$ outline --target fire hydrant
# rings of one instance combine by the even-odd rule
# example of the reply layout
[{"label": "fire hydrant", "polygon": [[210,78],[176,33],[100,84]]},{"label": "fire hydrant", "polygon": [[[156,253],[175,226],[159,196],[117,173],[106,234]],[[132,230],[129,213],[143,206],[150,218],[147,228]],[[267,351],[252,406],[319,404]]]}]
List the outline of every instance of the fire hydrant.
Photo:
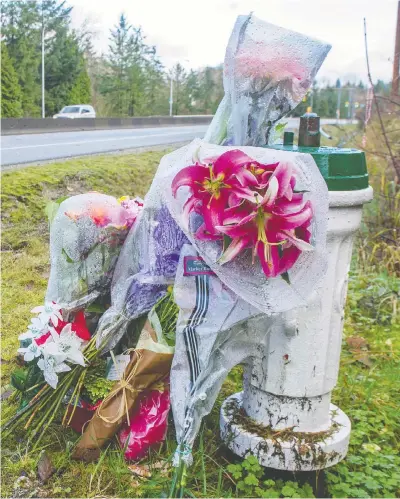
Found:
[{"label": "fire hydrant", "polygon": [[329,192],[329,215],[327,239],[328,269],[326,274],[309,298],[307,306],[281,314],[274,322],[270,331],[267,345],[258,358],[254,358],[244,367],[244,390],[226,399],[221,409],[221,435],[228,447],[235,453],[243,457],[253,453],[263,466],[282,470],[307,471],[322,469],[334,465],[346,456],[350,436],[351,424],[349,419],[341,409],[331,403],[331,393],[336,384],[338,375],[348,278],[354,235],[360,226],[363,204],[371,200],[374,193],[369,184],[364,152],[358,150],[320,147],[320,120],[316,114],[306,114],[300,120],[299,139],[298,146],[293,145],[293,133],[286,131],[283,145],[271,146],[282,150],[308,153],[312,155],[328,186]]}]

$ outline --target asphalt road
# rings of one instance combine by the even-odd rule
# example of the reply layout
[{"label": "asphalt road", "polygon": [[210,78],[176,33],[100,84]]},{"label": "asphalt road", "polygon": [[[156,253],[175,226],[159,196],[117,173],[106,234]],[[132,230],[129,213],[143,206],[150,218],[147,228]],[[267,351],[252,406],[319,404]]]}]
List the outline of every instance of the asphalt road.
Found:
[{"label": "asphalt road", "polygon": [[[1,163],[4,167],[15,165],[41,162],[56,159],[118,151],[143,147],[149,147],[190,141],[196,137],[202,138],[208,125],[186,126],[127,129],[116,129],[92,131],[63,132],[36,134],[10,135],[1,137]],[[287,129],[297,128],[300,120],[291,118],[288,122]],[[322,125],[336,123],[335,119],[321,119]],[[342,125],[348,120],[340,120]]]},{"label": "asphalt road", "polygon": [[14,135],[3,136],[1,142],[1,162],[3,166],[37,162],[55,159],[117,151],[142,147],[148,147],[189,141],[197,137],[203,137],[208,125],[195,126],[183,126],[148,128],[132,129],[117,129],[93,131],[63,132],[36,134]]}]

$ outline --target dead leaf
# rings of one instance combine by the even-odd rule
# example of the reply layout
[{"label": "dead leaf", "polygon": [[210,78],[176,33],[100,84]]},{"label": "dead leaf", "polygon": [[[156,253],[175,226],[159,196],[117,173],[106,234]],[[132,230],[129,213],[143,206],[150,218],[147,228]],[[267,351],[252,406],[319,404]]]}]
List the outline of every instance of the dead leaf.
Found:
[{"label": "dead leaf", "polygon": [[39,458],[37,469],[38,474],[39,478],[42,483],[46,483],[47,481],[55,471],[55,468],[54,468],[50,459],[45,451],[42,451]]},{"label": "dead leaf", "polygon": [[351,336],[346,339],[346,341],[351,350],[355,350],[368,349],[368,344],[364,337],[358,336]]},{"label": "dead leaf", "polygon": [[367,354],[363,354],[363,355],[357,357],[356,360],[361,363],[368,367],[372,367],[373,363],[369,356]]},{"label": "dead leaf", "polygon": [[139,488],[141,486],[141,482],[140,484],[139,480],[133,479],[131,482],[131,486],[134,488]]},{"label": "dead leaf", "polygon": [[69,192],[73,192],[74,190],[74,188],[69,186],[66,187],[66,188]]},{"label": "dead leaf", "polygon": [[151,478],[151,473],[148,466],[134,465],[129,465],[128,468],[132,473],[143,478]]},{"label": "dead leaf", "polygon": [[353,356],[353,362],[359,362],[368,367],[370,367],[373,365],[372,361],[368,355],[368,344],[364,337],[358,336],[352,336],[348,338],[347,337],[346,341],[348,345]]}]

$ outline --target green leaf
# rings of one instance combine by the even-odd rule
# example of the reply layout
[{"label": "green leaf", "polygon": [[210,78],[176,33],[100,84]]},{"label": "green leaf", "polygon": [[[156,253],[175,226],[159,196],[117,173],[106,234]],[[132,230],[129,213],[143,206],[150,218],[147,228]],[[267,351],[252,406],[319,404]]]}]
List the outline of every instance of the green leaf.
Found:
[{"label": "green leaf", "polygon": [[245,490],[246,488],[246,486],[243,480],[240,480],[237,484],[237,488],[240,490]]},{"label": "green leaf", "polygon": [[259,485],[259,481],[257,478],[253,473],[249,473],[247,477],[245,477],[244,481],[246,485],[250,485],[257,486]]},{"label": "green leaf", "polygon": [[106,309],[103,305],[95,303],[93,303],[86,307],[85,311],[89,313],[103,313],[107,310]]},{"label": "green leaf", "polygon": [[366,499],[370,497],[370,496],[365,490],[358,488],[350,488],[349,491],[349,496],[352,497],[363,499],[365,498]]},{"label": "green leaf", "polygon": [[287,125],[289,123],[287,122],[283,123],[278,123],[275,127],[275,131],[278,133],[282,132]]},{"label": "green leaf", "polygon": [[287,485],[285,485],[282,489],[281,493],[286,497],[294,497],[297,493],[296,489],[291,486]]},{"label": "green leaf", "polygon": [[225,252],[227,248],[228,248],[232,241],[232,239],[228,236],[224,234],[223,237],[223,252]]},{"label": "green leaf", "polygon": [[364,484],[366,488],[367,488],[370,490],[378,490],[382,488],[382,487],[377,481],[370,477],[368,478],[367,478]]},{"label": "green leaf", "polygon": [[25,391],[26,387],[27,371],[23,369],[16,369],[11,375],[11,385],[17,390],[22,392]]},{"label": "green leaf", "polygon": [[306,483],[300,488],[301,494],[300,498],[301,497],[306,498],[313,498],[315,497],[312,486],[310,484]]},{"label": "green leaf", "polygon": [[288,272],[285,272],[281,274],[281,278],[290,285],[291,284]]},{"label": "green leaf", "polygon": [[75,263],[73,259],[71,259],[64,248],[62,248],[62,254],[65,256],[67,263]]},{"label": "green leaf", "polygon": [[272,498],[279,498],[280,496],[280,491],[277,490],[273,488],[264,489],[264,490],[259,487],[256,487],[255,490],[256,495],[261,498],[267,498],[265,499]]}]

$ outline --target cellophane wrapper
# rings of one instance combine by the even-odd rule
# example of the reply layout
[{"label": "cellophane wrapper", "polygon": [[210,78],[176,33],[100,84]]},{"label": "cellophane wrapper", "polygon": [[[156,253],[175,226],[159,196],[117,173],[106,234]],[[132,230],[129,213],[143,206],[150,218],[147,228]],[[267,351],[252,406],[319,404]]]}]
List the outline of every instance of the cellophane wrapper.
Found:
[{"label": "cellophane wrapper", "polygon": [[132,415],[130,425],[126,424],[120,431],[119,436],[120,445],[124,450],[124,455],[126,460],[138,460],[145,456],[149,449],[161,443],[165,438],[168,426],[168,415],[170,408],[170,397],[169,390],[167,388],[162,392],[155,390],[145,392],[139,402],[139,406]]},{"label": "cellophane wrapper", "polygon": [[210,412],[224,380],[231,369],[251,355],[267,341],[268,325],[272,320],[263,314],[249,303],[241,299],[215,275],[204,274],[200,275],[186,275],[184,265],[185,257],[198,257],[197,249],[190,245],[183,245],[180,262],[178,267],[174,289],[174,298],[180,309],[176,330],[176,344],[171,373],[171,400],[178,444],[178,449],[174,459],[174,465],[179,465],[181,459],[189,466],[192,460],[191,450],[203,417]]},{"label": "cellophane wrapper", "polygon": [[61,203],[50,228],[50,259],[51,267],[46,296],[46,301],[54,301],[61,305],[64,313],[83,308],[101,296],[109,292],[114,269],[121,249],[128,232],[126,211],[114,197],[95,192],[69,197]]},{"label": "cellophane wrapper", "polygon": [[332,46],[296,32],[263,21],[252,15],[248,16],[238,16],[226,50],[223,79],[225,95],[207,131],[205,138],[207,142],[223,145],[246,145],[260,146],[271,142],[273,136],[272,132],[275,124],[299,104],[312,84],[317,72]]},{"label": "cellophane wrapper", "polygon": [[[328,217],[329,200],[327,186],[311,155],[256,147],[227,147],[208,144],[197,138],[190,144],[162,158],[156,181],[165,187],[162,192],[167,206],[173,218],[186,235],[195,249],[221,281],[239,297],[267,315],[283,312],[306,305],[307,299],[326,272],[327,265],[326,236]],[[294,175],[296,179],[296,191],[304,191],[304,201],[310,201],[313,212],[313,218],[310,226],[312,251],[303,252],[288,273],[290,284],[280,277],[266,278],[258,259],[252,264],[251,251],[243,252],[228,263],[220,265],[218,261],[222,253],[222,241],[196,240],[195,233],[202,220],[199,215],[192,215],[188,227],[183,216],[183,207],[190,194],[190,189],[185,187],[179,188],[176,199],[173,195],[170,186],[176,174],[183,168],[194,163],[196,158],[203,164],[207,164],[207,158],[214,158],[231,149],[238,149],[260,163],[269,164],[280,162],[290,162],[293,166]]]},{"label": "cellophane wrapper", "polygon": [[[129,232],[115,269],[111,287],[111,306],[103,315],[100,320],[97,332],[97,346],[105,351],[110,350],[116,346],[128,329],[129,324],[135,319],[151,310],[157,301],[165,295],[168,286],[173,284],[179,259],[180,251],[183,244],[188,241],[185,235],[165,205],[163,193],[166,188],[163,170],[165,164],[161,163],[154,178],[151,186],[144,200],[144,207],[135,223]],[[180,158],[180,149],[173,154]]]}]

